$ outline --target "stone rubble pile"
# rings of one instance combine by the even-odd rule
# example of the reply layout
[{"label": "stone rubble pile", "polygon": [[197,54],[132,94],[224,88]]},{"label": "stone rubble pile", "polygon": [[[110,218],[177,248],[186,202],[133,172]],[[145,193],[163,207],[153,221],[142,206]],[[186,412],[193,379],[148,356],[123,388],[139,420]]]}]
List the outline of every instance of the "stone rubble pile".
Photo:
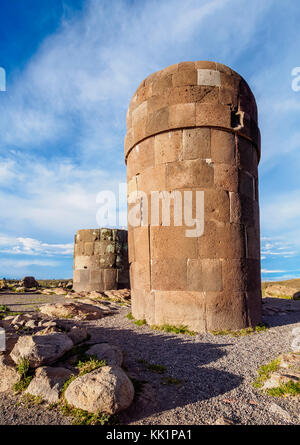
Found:
[{"label": "stone rubble pile", "polygon": [[[91,320],[100,319],[111,312],[108,305],[103,305],[103,309],[95,305],[78,302],[69,302],[60,304],[47,304],[41,307],[39,312],[7,317],[0,321],[0,327],[5,328],[7,348],[5,352],[0,353],[0,392],[12,391],[14,386],[21,381],[20,365],[25,363],[28,368],[27,372],[30,377],[30,381],[26,388],[25,393],[41,398],[49,403],[57,403],[61,401],[68,404],[72,408],[78,408],[93,413],[103,412],[109,414],[114,414],[129,407],[134,399],[134,387],[122,367],[123,361],[123,353],[118,346],[107,343],[91,343],[87,325],[83,325],[84,320]],[[97,360],[102,364],[97,368],[80,375],[79,366],[81,358],[78,348],[84,352],[85,360]],[[65,389],[66,382],[70,385]]]}]

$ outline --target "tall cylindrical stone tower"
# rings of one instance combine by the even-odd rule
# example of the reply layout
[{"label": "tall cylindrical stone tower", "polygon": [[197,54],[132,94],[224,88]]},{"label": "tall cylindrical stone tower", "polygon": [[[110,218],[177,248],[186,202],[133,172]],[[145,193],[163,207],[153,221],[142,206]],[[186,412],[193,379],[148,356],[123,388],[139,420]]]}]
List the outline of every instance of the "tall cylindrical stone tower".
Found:
[{"label": "tall cylindrical stone tower", "polygon": [[[135,318],[144,319],[151,324],[184,325],[199,332],[223,329],[239,329],[261,323],[260,238],[258,192],[258,164],[260,157],[260,134],[257,123],[257,109],[254,96],[244,79],[228,67],[218,63],[200,61],[179,63],[151,75],[141,83],[131,101],[127,116],[127,133],[125,143],[125,156],[128,174],[129,218],[128,226],[130,271],[132,292],[132,311]],[[170,225],[162,209],[158,218],[154,215],[153,192],[160,192],[162,206],[169,200],[171,214]],[[204,231],[197,232],[196,236],[187,235],[187,224],[189,209]],[[185,207],[184,192],[192,193],[193,201]],[[139,211],[137,216],[138,224],[132,222],[132,212],[136,212],[136,201]],[[182,209],[182,225],[173,215]],[[204,198],[197,203],[196,192],[201,192]]]},{"label": "tall cylindrical stone tower", "polygon": [[111,290],[129,286],[128,239],[127,230],[109,229],[94,229],[92,230],[79,230],[75,236],[74,253],[74,263],[73,267],[74,271],[73,288],[76,292],[85,291],[99,291]]}]

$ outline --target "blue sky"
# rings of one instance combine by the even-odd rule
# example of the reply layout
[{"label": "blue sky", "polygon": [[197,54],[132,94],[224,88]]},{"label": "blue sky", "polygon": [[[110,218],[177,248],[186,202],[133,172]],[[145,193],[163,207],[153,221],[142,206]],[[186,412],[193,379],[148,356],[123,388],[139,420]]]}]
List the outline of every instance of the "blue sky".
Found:
[{"label": "blue sky", "polygon": [[0,276],[19,277],[30,274],[40,278],[72,277],[72,242],[78,228],[96,228],[97,195],[100,190],[117,190],[118,184],[127,181],[123,155],[123,142],[126,130],[126,111],[131,97],[141,80],[151,73],[177,62],[193,60],[215,60],[230,66],[247,79],[257,99],[262,140],[262,158],[260,166],[260,187],[262,254],[262,277],[266,280],[300,277],[300,128],[300,92],[293,91],[291,70],[300,65],[300,8],[296,0],[251,0],[146,0],[142,1],[66,0],[0,0],[0,66],[7,71],[7,91],[0,94]]}]

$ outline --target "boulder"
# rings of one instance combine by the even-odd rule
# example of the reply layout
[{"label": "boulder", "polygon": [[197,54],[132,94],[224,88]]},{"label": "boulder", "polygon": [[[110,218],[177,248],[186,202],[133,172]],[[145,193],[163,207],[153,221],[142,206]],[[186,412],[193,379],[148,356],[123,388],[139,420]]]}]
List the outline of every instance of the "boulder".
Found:
[{"label": "boulder", "polygon": [[283,384],[287,384],[289,382],[299,383],[300,379],[300,371],[295,369],[283,370],[285,369],[281,369],[277,371],[272,373],[270,377],[266,380],[263,386],[263,389],[267,389],[274,388],[278,387]]},{"label": "boulder", "polygon": [[9,356],[2,354],[0,356],[0,393],[7,391],[12,389],[14,385],[15,384],[19,381],[20,377],[20,376],[17,371],[12,360],[11,360]]},{"label": "boulder", "polygon": [[300,300],[300,291],[298,293],[297,291],[294,295],[293,293],[292,299],[295,300]]},{"label": "boulder", "polygon": [[40,307],[40,311],[41,313],[50,317],[65,318],[70,318],[80,320],[90,320],[99,319],[103,317],[103,311],[99,308],[89,304],[76,302],[69,302],[65,303],[47,304]]},{"label": "boulder", "polygon": [[61,391],[65,382],[71,377],[72,373],[71,371],[65,368],[59,367],[40,367],[35,371],[35,376],[27,388],[26,393],[30,394],[34,396],[40,397],[44,400],[50,403],[57,403],[60,397]]},{"label": "boulder", "polygon": [[67,333],[68,337],[72,340],[73,344],[76,345],[88,339],[88,333],[86,329],[77,326],[73,326]]},{"label": "boulder", "polygon": [[73,287],[73,282],[71,281],[69,281],[66,285],[65,287],[68,289],[72,289]]},{"label": "boulder", "polygon": [[34,277],[25,277],[19,284],[20,286],[26,288],[24,289],[29,289],[39,287],[39,285],[37,281],[36,281]]},{"label": "boulder", "polygon": [[61,357],[73,347],[73,342],[65,333],[55,332],[45,335],[24,336],[19,338],[10,355],[13,360],[16,364],[24,358],[28,360],[31,368],[35,368],[53,363]]},{"label": "boulder", "polygon": [[65,393],[65,398],[68,404],[73,407],[94,413],[103,412],[110,414],[114,414],[129,407],[133,401],[134,395],[134,389],[130,380],[123,370],[117,366],[105,366],[77,378],[69,385]]},{"label": "boulder", "polygon": [[120,348],[117,346],[106,343],[102,343],[100,344],[96,344],[89,349],[86,353],[86,354],[91,356],[95,356],[100,360],[105,360],[106,364],[112,366],[114,365],[121,366],[123,361],[123,354]]}]

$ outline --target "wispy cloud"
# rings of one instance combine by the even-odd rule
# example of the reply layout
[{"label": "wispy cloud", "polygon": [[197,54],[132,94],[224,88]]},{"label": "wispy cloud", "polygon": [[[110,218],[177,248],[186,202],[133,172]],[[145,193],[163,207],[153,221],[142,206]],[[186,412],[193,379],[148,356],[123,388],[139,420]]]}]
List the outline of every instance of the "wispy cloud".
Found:
[{"label": "wispy cloud", "polygon": [[65,255],[70,256],[73,252],[73,244],[52,244],[44,243],[38,240],[30,238],[24,238],[20,237],[18,238],[3,236],[0,235],[0,253],[16,254],[46,256],[54,256]]}]

